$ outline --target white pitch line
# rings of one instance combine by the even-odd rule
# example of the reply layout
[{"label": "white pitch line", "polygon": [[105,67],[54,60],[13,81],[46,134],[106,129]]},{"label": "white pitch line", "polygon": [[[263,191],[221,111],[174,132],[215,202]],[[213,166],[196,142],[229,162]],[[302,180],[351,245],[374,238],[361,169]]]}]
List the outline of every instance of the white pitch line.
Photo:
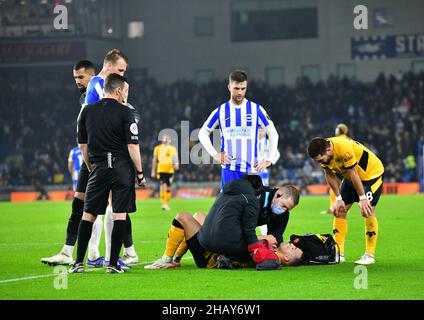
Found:
[{"label": "white pitch line", "polygon": [[40,275],[27,277],[11,279],[4,280],[0,280],[0,283],[5,283],[21,281],[35,279],[48,277],[55,276],[55,274],[49,274],[47,275]]},{"label": "white pitch line", "polygon": [[[21,281],[37,279],[55,276],[59,275],[58,274],[52,273],[53,274],[38,275],[25,277],[17,278],[10,279],[0,280],[0,284],[4,283],[8,283]],[[106,270],[103,268],[86,268],[84,272],[90,272],[95,271]],[[149,262],[141,262],[133,265],[144,265],[153,263],[155,261],[151,261]],[[192,259],[192,257],[183,257],[182,260]]]},{"label": "white pitch line", "polygon": [[0,243],[0,247],[7,246],[7,247],[14,246],[33,246],[37,247],[46,246],[60,245],[62,244],[63,246],[63,243],[38,243],[26,242],[23,242],[19,243],[12,243],[14,244],[8,243]]},{"label": "white pitch line", "polygon": [[[52,273],[53,274],[42,275],[38,275],[26,277],[10,279],[2,280],[0,280],[0,284],[2,283],[6,283],[13,282],[29,280],[43,278],[55,276],[59,275],[58,274]],[[91,269],[85,269],[85,272],[89,272],[101,270],[104,270],[104,268],[93,268]]]}]

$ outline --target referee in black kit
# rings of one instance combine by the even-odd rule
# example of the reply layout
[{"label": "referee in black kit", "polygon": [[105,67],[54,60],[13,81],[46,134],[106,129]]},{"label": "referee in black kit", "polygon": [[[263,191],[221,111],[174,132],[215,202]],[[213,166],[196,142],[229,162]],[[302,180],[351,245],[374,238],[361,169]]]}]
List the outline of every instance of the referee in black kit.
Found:
[{"label": "referee in black kit", "polygon": [[78,273],[84,271],[83,261],[91,234],[94,221],[99,214],[104,214],[108,201],[109,192],[112,191],[112,204],[114,215],[110,262],[106,272],[113,273],[123,273],[124,271],[117,262],[126,231],[126,213],[136,212],[135,195],[135,175],[139,186],[145,186],[145,181],[138,142],[138,128],[133,113],[127,106],[123,105],[127,100],[129,86],[125,77],[115,74],[111,74],[105,78],[104,91],[105,97],[98,102],[84,107],[78,118],[78,140],[84,160],[90,172],[86,193],[83,216],[78,231],[78,240],[77,257],[74,265],[69,269],[69,273]]}]

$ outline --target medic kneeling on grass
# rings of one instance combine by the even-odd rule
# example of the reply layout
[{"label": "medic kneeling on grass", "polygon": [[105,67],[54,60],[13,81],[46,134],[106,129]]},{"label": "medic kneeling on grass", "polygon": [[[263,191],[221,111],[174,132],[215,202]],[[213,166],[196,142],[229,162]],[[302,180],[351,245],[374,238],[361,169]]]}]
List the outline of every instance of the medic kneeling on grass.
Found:
[{"label": "medic kneeling on grass", "polygon": [[[192,254],[196,264],[200,268],[215,268],[254,267],[258,270],[278,270],[282,265],[294,265],[301,264],[303,252],[291,243],[282,243],[282,237],[289,218],[289,210],[293,209],[299,202],[299,191],[291,185],[279,188],[264,188],[259,176],[253,175],[248,175],[243,178],[232,181],[224,185],[223,190],[217,197],[207,216],[202,213],[197,213],[193,216],[186,212],[179,213],[173,221],[169,232],[164,255],[154,263],[144,267],[148,269],[176,268],[180,266],[181,256],[189,249]],[[256,236],[256,227],[267,223],[268,229],[268,236]]]}]

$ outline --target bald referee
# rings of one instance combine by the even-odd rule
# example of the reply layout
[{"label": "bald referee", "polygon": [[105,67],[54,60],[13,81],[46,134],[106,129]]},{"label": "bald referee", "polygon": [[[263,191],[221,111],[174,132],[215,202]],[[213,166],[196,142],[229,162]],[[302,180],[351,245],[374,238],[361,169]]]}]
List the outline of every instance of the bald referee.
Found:
[{"label": "bald referee", "polygon": [[78,273],[84,271],[83,261],[96,217],[105,213],[109,192],[112,191],[113,224],[110,262],[106,272],[111,273],[123,273],[124,271],[118,263],[118,258],[126,231],[126,219],[127,213],[136,211],[134,182],[136,177],[139,186],[145,186],[145,181],[138,142],[138,127],[133,114],[129,108],[123,104],[127,101],[129,86],[125,77],[117,74],[111,74],[106,77],[104,87],[104,98],[98,102],[84,107],[78,119],[78,142],[82,151],[84,161],[90,171],[89,181],[87,186],[83,217],[78,230],[78,240],[77,257],[74,265],[69,269],[69,273]]}]

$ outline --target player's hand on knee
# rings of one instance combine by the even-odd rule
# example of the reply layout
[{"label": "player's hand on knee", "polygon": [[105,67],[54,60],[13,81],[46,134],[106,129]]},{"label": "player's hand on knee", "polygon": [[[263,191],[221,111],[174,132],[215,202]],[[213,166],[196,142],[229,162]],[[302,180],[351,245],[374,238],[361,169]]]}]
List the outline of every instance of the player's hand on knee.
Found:
[{"label": "player's hand on knee", "polygon": [[344,215],[346,211],[346,206],[343,200],[337,200],[334,206],[334,213],[336,217],[340,217]]},{"label": "player's hand on knee", "polygon": [[373,212],[373,208],[369,200],[367,199],[362,199],[364,200],[360,200],[358,204],[360,208],[361,213],[364,218],[367,218],[371,216]]},{"label": "player's hand on knee", "polygon": [[334,210],[333,215],[338,218],[342,218],[345,217],[346,213],[346,209],[344,208],[339,208],[338,210]]}]

